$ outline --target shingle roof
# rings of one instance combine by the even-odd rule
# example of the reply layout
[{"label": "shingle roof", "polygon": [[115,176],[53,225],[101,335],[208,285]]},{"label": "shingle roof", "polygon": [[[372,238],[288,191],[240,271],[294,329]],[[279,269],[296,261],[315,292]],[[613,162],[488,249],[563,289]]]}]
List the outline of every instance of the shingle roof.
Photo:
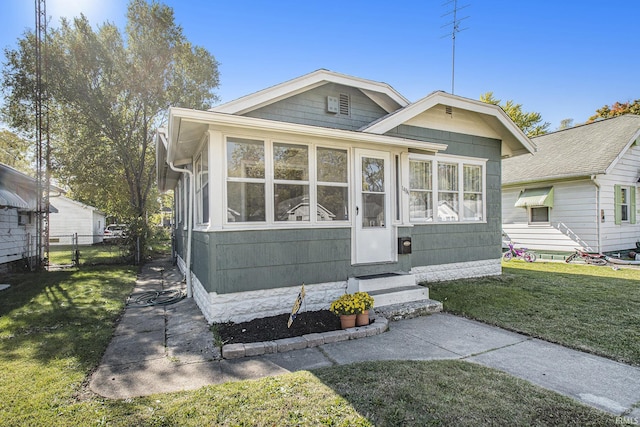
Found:
[{"label": "shingle roof", "polygon": [[640,115],[625,115],[586,124],[532,138],[537,147],[537,152],[532,155],[523,155],[505,159],[502,163],[502,184],[522,183],[533,181],[587,176],[605,173],[607,169],[628,146],[633,139],[640,137]]}]

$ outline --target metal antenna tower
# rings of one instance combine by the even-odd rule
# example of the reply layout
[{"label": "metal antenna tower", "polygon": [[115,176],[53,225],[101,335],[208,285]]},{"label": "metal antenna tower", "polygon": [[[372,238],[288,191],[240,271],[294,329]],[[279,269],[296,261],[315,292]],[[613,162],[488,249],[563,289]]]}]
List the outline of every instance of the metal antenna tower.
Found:
[{"label": "metal antenna tower", "polygon": [[49,215],[50,205],[49,201],[50,185],[50,150],[48,114],[47,73],[46,47],[47,41],[47,23],[46,4],[45,0],[35,0],[35,42],[36,64],[36,87],[35,102],[37,157],[36,161],[37,165],[37,200],[36,213],[37,217],[36,228],[36,265],[39,269],[48,267],[49,249]]},{"label": "metal antenna tower", "polygon": [[460,28],[460,24],[462,20],[469,18],[469,15],[458,19],[458,12],[463,9],[469,6],[469,4],[458,7],[458,0],[450,0],[442,5],[447,6],[452,5],[453,9],[449,11],[441,16],[442,17],[452,15],[452,21],[440,27],[443,28],[451,26],[451,31],[442,37],[440,38],[451,37],[452,41],[452,66],[451,89],[451,94],[454,94],[455,70],[455,56],[456,34],[469,28]]}]

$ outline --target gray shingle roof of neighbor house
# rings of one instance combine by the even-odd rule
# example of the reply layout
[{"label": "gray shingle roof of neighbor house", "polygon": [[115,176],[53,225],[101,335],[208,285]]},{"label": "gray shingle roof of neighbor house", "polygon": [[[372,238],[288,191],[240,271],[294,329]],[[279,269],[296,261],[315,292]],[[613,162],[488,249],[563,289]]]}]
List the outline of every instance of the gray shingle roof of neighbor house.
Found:
[{"label": "gray shingle roof of neighbor house", "polygon": [[613,166],[619,158],[640,136],[640,116],[629,114],[582,125],[532,138],[537,147],[537,152],[532,155],[525,155],[504,159],[502,173],[502,184],[512,184],[548,180],[581,177],[607,173],[609,168]]}]

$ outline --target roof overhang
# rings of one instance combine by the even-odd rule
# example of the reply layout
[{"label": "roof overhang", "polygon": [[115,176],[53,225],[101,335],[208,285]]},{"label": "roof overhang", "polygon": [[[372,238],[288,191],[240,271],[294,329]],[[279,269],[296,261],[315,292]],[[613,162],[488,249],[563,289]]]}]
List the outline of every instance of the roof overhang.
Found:
[{"label": "roof overhang", "polygon": [[[383,134],[403,124],[420,123],[420,126],[427,127],[434,129],[460,133],[465,127],[476,135],[499,139],[502,143],[501,149],[502,157],[508,157],[536,152],[536,146],[509,117],[499,106],[453,95],[441,91],[432,93],[426,97],[362,129],[363,131],[372,133]],[[443,110],[438,112],[436,117],[436,110]]]},{"label": "roof overhang", "polygon": [[204,111],[173,107],[169,111],[168,127],[157,130],[156,141],[156,159],[159,188],[163,191],[173,188],[180,174],[170,168],[169,164],[179,165],[190,164],[197,150],[206,137],[209,130],[218,130],[224,132],[231,132],[241,130],[249,130],[258,131],[265,135],[282,134],[301,137],[321,139],[327,141],[350,143],[362,143],[386,146],[418,149],[424,151],[438,152],[448,149],[446,144],[428,142],[364,132],[320,127],[241,116],[210,111]]},{"label": "roof overhang", "polygon": [[409,104],[408,100],[388,84],[350,76],[333,72],[328,70],[321,69],[294,79],[226,103],[215,107],[209,110],[216,112],[241,115],[273,103],[323,85],[327,83],[333,83],[357,88],[388,113],[395,111]]}]

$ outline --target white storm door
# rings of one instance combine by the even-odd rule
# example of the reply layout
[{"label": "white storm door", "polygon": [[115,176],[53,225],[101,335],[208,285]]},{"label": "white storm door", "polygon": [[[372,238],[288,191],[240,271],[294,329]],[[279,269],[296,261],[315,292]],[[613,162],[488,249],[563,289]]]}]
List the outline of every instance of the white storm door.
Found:
[{"label": "white storm door", "polygon": [[355,227],[354,250],[355,264],[389,262],[394,260],[393,230],[392,225],[390,188],[391,190],[390,154],[386,152],[356,149],[355,186]]}]

